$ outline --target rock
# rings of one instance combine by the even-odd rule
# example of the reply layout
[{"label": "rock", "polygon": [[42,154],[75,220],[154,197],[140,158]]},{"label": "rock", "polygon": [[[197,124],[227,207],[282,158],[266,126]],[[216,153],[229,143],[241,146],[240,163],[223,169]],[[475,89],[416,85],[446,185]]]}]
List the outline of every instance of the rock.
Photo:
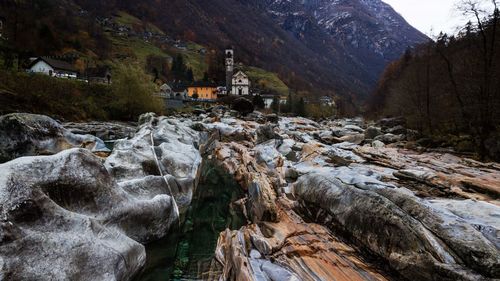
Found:
[{"label": "rock", "polygon": [[157,114],[149,112],[151,113],[145,113],[139,116],[138,123],[139,126],[147,123],[151,123],[153,120],[154,119],[158,117],[155,115]]},{"label": "rock", "polygon": [[365,135],[363,134],[355,134],[351,135],[347,135],[343,137],[337,138],[334,140],[339,143],[346,142],[356,144],[358,145],[362,143],[365,139]]},{"label": "rock", "polygon": [[356,155],[356,154],[351,151],[335,147],[330,147],[326,153],[324,153],[335,166],[347,166],[352,163],[360,163],[364,162],[364,159]]},{"label": "rock", "polygon": [[365,131],[365,138],[368,139],[376,139],[374,138],[382,134],[382,132],[380,128],[372,126],[369,126]]},{"label": "rock", "polygon": [[[490,277],[498,278],[500,258],[499,251],[475,228],[452,214],[429,208],[429,205],[413,196],[393,188],[372,178],[360,175],[345,166],[334,170],[319,170],[301,177],[294,186],[294,193],[310,206],[319,207],[333,217],[334,223],[329,226],[356,240],[363,247],[385,259],[391,267],[407,278],[416,278],[420,280],[429,280],[436,278],[443,280],[477,280],[482,279],[473,270]],[[481,256],[482,260],[471,258],[469,250],[475,252],[474,256]]]},{"label": "rock", "polygon": [[200,116],[198,115],[206,114],[206,111],[204,109],[200,108],[194,108],[192,112],[195,115]]},{"label": "rock", "polygon": [[3,240],[0,244],[0,255],[2,259],[2,277],[8,276],[12,280],[29,280],[35,277],[39,280],[129,280],[145,265],[145,248],[136,241],[145,242],[160,238],[177,218],[172,211],[172,198],[167,195],[159,195],[149,199],[137,199],[123,191],[109,174],[98,157],[83,149],[70,149],[52,156],[23,157],[0,165],[0,214],[3,221],[0,225]]},{"label": "rock", "polygon": [[372,142],[371,145],[372,147],[377,148],[381,148],[385,147],[385,144],[382,142],[378,140],[376,140]]},{"label": "rock", "polygon": [[131,138],[135,133],[136,127],[131,125],[127,123],[109,122],[88,122],[84,123],[65,123],[63,126],[74,134],[93,135],[104,141],[122,139],[127,138]]},{"label": "rock", "polygon": [[355,133],[351,131],[344,128],[335,128],[333,129],[332,130],[332,134],[337,137],[343,137]]},{"label": "rock", "polygon": [[[491,201],[500,196],[500,166],[492,163],[482,163],[469,159],[441,153],[420,153],[404,149],[399,149],[386,147],[378,149],[367,147],[358,147],[354,151],[369,162],[394,169],[400,178],[408,178],[414,180],[421,185],[423,182],[428,188],[432,195],[436,190],[440,192],[441,196],[452,197],[466,198],[478,200]],[[424,176],[430,174],[435,176]],[[417,173],[411,171],[421,171]]]},{"label": "rock", "polygon": [[264,116],[266,117],[265,118],[267,122],[273,123],[277,124],[279,122],[279,118],[277,114],[268,114]]},{"label": "rock", "polygon": [[348,129],[347,130],[359,133],[364,133],[365,130],[360,127],[356,125],[348,125],[344,126],[344,129]]},{"label": "rock", "polygon": [[293,168],[289,168],[285,170],[285,177],[288,179],[290,179],[294,181],[299,178],[299,173]]},{"label": "rock", "polygon": [[279,167],[283,166],[283,160],[280,154],[276,148],[277,144],[277,140],[270,140],[258,145],[254,149],[255,152],[257,163],[264,163],[269,169],[273,170]]},{"label": "rock", "polygon": [[254,107],[253,103],[249,100],[245,98],[238,98],[232,102],[232,109],[236,111],[240,114],[244,116],[253,112],[254,111]]},{"label": "rock", "polygon": [[107,154],[111,151],[105,147],[104,142],[94,136],[88,135],[76,135],[67,130],[54,120],[46,116],[40,115],[21,113],[8,114],[0,117],[0,162],[8,161],[21,156],[48,155],[55,154],[66,149],[78,147],[86,148],[95,153],[100,154]]},{"label": "rock", "polygon": [[406,129],[406,139],[409,141],[417,141],[420,137],[421,135],[419,131],[415,130]]},{"label": "rock", "polygon": [[281,137],[277,134],[276,134],[274,130],[275,126],[271,125],[262,125],[257,128],[256,133],[256,140],[257,144],[265,142],[272,139],[281,139]]},{"label": "rock", "polygon": [[403,135],[407,133],[407,132],[406,128],[400,125],[393,127],[385,130],[387,134],[388,133],[398,135]]},{"label": "rock", "polygon": [[389,144],[399,142],[404,140],[404,135],[396,135],[388,133],[386,134],[377,136],[375,139],[376,141],[380,141],[386,144]]},{"label": "rock", "polygon": [[[190,205],[193,190],[197,184],[198,171],[201,164],[201,156],[198,150],[200,139],[199,133],[191,128],[195,124],[190,120],[161,117],[150,119],[150,123],[144,123],[133,138],[126,140],[121,140],[117,142],[111,155],[106,159],[105,166],[120,184],[142,184],[141,180],[150,176],[166,177],[167,182],[158,181],[149,189],[160,191],[153,195],[169,194],[175,197],[177,203],[181,205]],[[128,187],[129,190],[135,187]]]},{"label": "rock", "polygon": [[377,124],[383,128],[385,129],[390,128],[392,128],[398,126],[405,126],[406,124],[406,119],[403,117],[395,117],[393,118],[386,118],[379,120]]}]

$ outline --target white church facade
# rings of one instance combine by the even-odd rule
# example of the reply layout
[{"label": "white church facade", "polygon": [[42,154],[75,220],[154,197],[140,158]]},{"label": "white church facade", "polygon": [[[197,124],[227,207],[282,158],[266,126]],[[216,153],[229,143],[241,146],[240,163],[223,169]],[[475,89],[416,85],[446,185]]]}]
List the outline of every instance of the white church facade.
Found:
[{"label": "white church facade", "polygon": [[247,96],[251,94],[250,88],[251,84],[249,77],[242,71],[240,70],[234,73],[235,69],[234,64],[234,51],[232,47],[228,47],[225,51],[226,75],[226,89],[229,94],[239,96]]},{"label": "white church facade", "polygon": [[237,73],[233,75],[232,80],[232,92],[230,92],[234,95],[241,96],[246,96],[250,95],[250,81],[248,77],[244,72],[240,71],[237,72]]}]

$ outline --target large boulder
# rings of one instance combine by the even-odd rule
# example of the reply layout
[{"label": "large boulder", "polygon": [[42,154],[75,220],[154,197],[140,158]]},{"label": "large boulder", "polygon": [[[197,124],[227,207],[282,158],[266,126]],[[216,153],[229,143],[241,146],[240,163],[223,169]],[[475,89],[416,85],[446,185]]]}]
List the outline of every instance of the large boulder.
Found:
[{"label": "large boulder", "polygon": [[64,123],[63,126],[74,134],[85,135],[93,135],[105,141],[121,139],[133,137],[136,131],[136,127],[130,124],[121,122],[104,122],[92,121],[94,122],[73,123]]},{"label": "large boulder", "polygon": [[[405,189],[397,189],[376,179],[373,173],[364,174],[349,167],[342,167],[335,169],[318,169],[301,177],[294,186],[294,193],[312,210],[322,210],[329,215],[312,215],[335,230],[345,234],[363,248],[387,261],[390,266],[408,279],[429,280],[477,280],[500,277],[500,252],[498,246],[499,238],[491,235],[486,235],[480,230],[487,226],[491,230],[498,232],[497,224],[488,224],[500,210],[497,206],[488,204],[491,216],[489,220],[483,219],[485,226],[477,227],[474,219],[464,219],[462,214],[453,211],[451,207],[442,208],[418,198]],[[482,203],[468,206],[478,211],[484,207]],[[453,205],[453,201],[447,201]],[[461,201],[455,201],[458,205]]]},{"label": "large boulder", "polygon": [[70,149],[52,156],[23,157],[0,165],[0,215],[2,219],[0,226],[0,279],[9,280],[86,280],[130,280],[145,264],[145,248],[138,242],[146,242],[160,238],[177,218],[172,207],[174,203],[172,197],[164,194],[149,198],[137,198],[121,189],[103,166],[101,159],[84,149]]},{"label": "large boulder", "polygon": [[181,212],[186,209],[191,201],[193,191],[197,183],[199,168],[201,164],[201,156],[197,148],[200,144],[200,133],[191,128],[195,124],[189,119],[148,116],[144,115],[142,123],[134,137],[116,142],[112,154],[106,159],[105,166],[113,177],[117,180],[119,184],[136,193],[142,194],[146,193],[148,197],[164,194],[174,196]]},{"label": "large boulder", "polygon": [[398,126],[406,126],[407,121],[406,120],[404,117],[389,117],[391,118],[386,118],[379,120],[377,124],[384,129],[392,128]]},{"label": "large boulder", "polygon": [[252,102],[249,100],[245,98],[239,98],[235,100],[234,100],[231,108],[236,111],[240,114],[244,116],[249,114],[253,112],[255,108]]},{"label": "large boulder", "polygon": [[62,127],[59,123],[47,116],[23,113],[15,113],[1,116],[0,117],[0,163],[5,162],[23,156],[46,155],[51,155],[66,149],[78,147],[87,148],[93,152],[106,154],[110,152],[106,147],[103,141],[92,135],[80,135],[74,134]]},{"label": "large boulder", "polygon": [[368,139],[376,139],[374,138],[382,134],[382,132],[380,128],[372,126],[371,126],[367,128],[364,133],[365,133],[365,138]]}]

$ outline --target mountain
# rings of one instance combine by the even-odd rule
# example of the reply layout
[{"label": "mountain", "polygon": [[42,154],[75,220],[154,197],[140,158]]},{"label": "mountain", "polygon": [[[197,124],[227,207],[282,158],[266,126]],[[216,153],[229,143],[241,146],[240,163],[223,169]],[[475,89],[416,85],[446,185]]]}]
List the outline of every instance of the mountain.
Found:
[{"label": "mountain", "polygon": [[387,63],[400,57],[408,47],[425,42],[428,38],[409,24],[387,4],[379,0],[215,0],[209,2],[200,0],[186,0],[150,1],[119,1],[118,5],[139,17],[150,19],[155,14],[155,23],[169,32],[204,45],[221,48],[227,45],[234,45],[237,49],[237,54],[244,63],[261,67],[276,72],[293,87],[303,87],[324,92],[334,91],[338,94],[352,94],[363,96],[370,92]]},{"label": "mountain", "polygon": [[[316,94],[333,94],[352,97],[364,97],[371,92],[380,74],[388,62],[399,57],[407,48],[428,40],[425,36],[412,27],[388,5],[378,0],[238,0],[144,0],[140,1],[126,0],[43,0],[56,8],[68,7],[68,15],[77,14],[79,18],[86,17],[107,18],[123,11],[145,22],[151,23],[173,38],[197,43],[210,49],[221,50],[230,45],[234,46],[236,53],[236,60],[248,65],[259,67],[278,74],[290,87]],[[64,12],[59,12],[55,23],[62,22],[66,25],[74,18],[62,21],[61,16]],[[83,34],[101,34],[94,30]],[[52,30],[49,35],[63,34]],[[62,51],[66,46],[62,43],[58,45]],[[58,24],[50,24],[51,28]],[[44,15],[51,14],[48,10]]]},{"label": "mountain", "polygon": [[388,62],[398,59],[406,49],[428,40],[426,36],[408,24],[401,15],[395,12],[391,6],[379,0],[305,0],[299,1],[277,0],[266,0],[267,10],[284,29],[294,33],[297,38],[302,38],[308,33],[315,32],[315,29],[320,29],[323,37],[330,38],[336,42],[358,63],[362,64],[363,69],[367,69],[370,74],[368,78],[377,79],[380,73]]}]

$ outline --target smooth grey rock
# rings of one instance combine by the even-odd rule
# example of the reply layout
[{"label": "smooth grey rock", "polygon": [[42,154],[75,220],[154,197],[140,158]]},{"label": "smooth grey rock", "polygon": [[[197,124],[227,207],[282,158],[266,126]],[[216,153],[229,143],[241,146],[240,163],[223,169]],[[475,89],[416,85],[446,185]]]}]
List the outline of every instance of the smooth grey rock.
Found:
[{"label": "smooth grey rock", "polygon": [[[111,155],[106,159],[105,166],[120,184],[126,184],[129,190],[138,190],[145,189],[141,180],[153,180],[151,176],[156,177],[155,184],[151,186],[151,191],[155,195],[161,194],[161,191],[169,191],[175,198],[178,204],[182,206],[190,204],[194,188],[197,184],[197,178],[201,161],[201,156],[197,148],[200,142],[200,134],[191,128],[193,124],[192,120],[161,117],[150,120],[150,123],[144,123],[133,138],[126,140],[121,140],[117,142]],[[161,183],[162,175],[167,179],[167,183]],[[130,183],[140,185],[135,187],[130,187]]]},{"label": "smooth grey rock", "polygon": [[345,129],[355,132],[359,133],[363,133],[366,131],[360,127],[356,125],[348,125],[344,126]]},{"label": "smooth grey rock", "polygon": [[392,134],[399,135],[406,134],[407,132],[406,128],[401,125],[399,125],[394,127],[386,129],[386,133],[390,133]]},{"label": "smooth grey rock", "polygon": [[280,152],[276,148],[277,144],[277,140],[270,140],[256,146],[254,149],[256,157],[257,163],[264,163],[269,169],[273,170],[278,167],[282,160]]},{"label": "smooth grey rock", "polygon": [[70,131],[75,134],[93,135],[105,141],[112,140],[122,139],[126,138],[130,138],[134,136],[137,127],[127,123],[109,122],[101,122],[93,121],[95,122],[73,123],[64,123],[63,126]]},{"label": "smooth grey rock", "polygon": [[262,125],[257,128],[256,133],[256,140],[257,144],[258,144],[274,139],[281,139],[281,135],[280,137],[274,130],[275,126],[269,124],[267,125]]},{"label": "smooth grey rock", "polygon": [[368,139],[376,139],[374,138],[382,134],[382,132],[380,128],[372,126],[369,126],[365,131],[365,138]]},{"label": "smooth grey rock", "polygon": [[392,128],[401,125],[401,126],[405,126],[406,124],[406,119],[403,117],[395,117],[391,118],[385,118],[378,121],[377,124],[383,128]]},{"label": "smooth grey rock", "polygon": [[337,142],[347,142],[359,145],[360,144],[365,140],[365,135],[363,134],[350,134],[352,135],[348,135],[336,139]]},{"label": "smooth grey rock", "polygon": [[86,148],[93,152],[98,152],[109,153],[110,151],[105,145],[103,141],[91,135],[77,135],[72,133],[64,128],[52,118],[41,115],[22,113],[7,114],[9,115],[0,116],[0,162],[8,161],[22,156],[51,155],[66,149],[78,147]]},{"label": "smooth grey rock", "polygon": [[448,212],[434,208],[429,204],[406,192],[402,192],[376,180],[373,176],[362,176],[350,168],[341,167],[336,169],[320,169],[300,177],[294,187],[294,193],[308,204],[321,208],[333,217],[334,221],[330,226],[348,235],[366,249],[385,259],[393,269],[397,270],[404,276],[421,280],[429,280],[437,278],[441,280],[480,280],[485,278],[474,272],[479,272],[488,277],[499,278],[500,259],[499,249],[480,232],[461,218]]},{"label": "smooth grey rock", "polygon": [[10,280],[87,280],[130,280],[145,264],[145,248],[137,242],[145,242],[161,238],[177,217],[172,211],[173,198],[164,194],[149,198],[135,197],[121,189],[107,171],[98,157],[83,149],[70,149],[52,156],[23,157],[0,165],[0,216],[2,220],[0,227],[1,238],[0,245],[1,269],[2,275]]},{"label": "smooth grey rock", "polygon": [[376,140],[372,142],[371,145],[372,147],[377,148],[381,148],[385,147],[385,145],[382,141]]},{"label": "smooth grey rock", "polygon": [[396,135],[388,133],[386,134],[377,136],[375,139],[375,140],[380,141],[386,144],[389,144],[397,142],[403,141],[405,137],[404,135]]}]

